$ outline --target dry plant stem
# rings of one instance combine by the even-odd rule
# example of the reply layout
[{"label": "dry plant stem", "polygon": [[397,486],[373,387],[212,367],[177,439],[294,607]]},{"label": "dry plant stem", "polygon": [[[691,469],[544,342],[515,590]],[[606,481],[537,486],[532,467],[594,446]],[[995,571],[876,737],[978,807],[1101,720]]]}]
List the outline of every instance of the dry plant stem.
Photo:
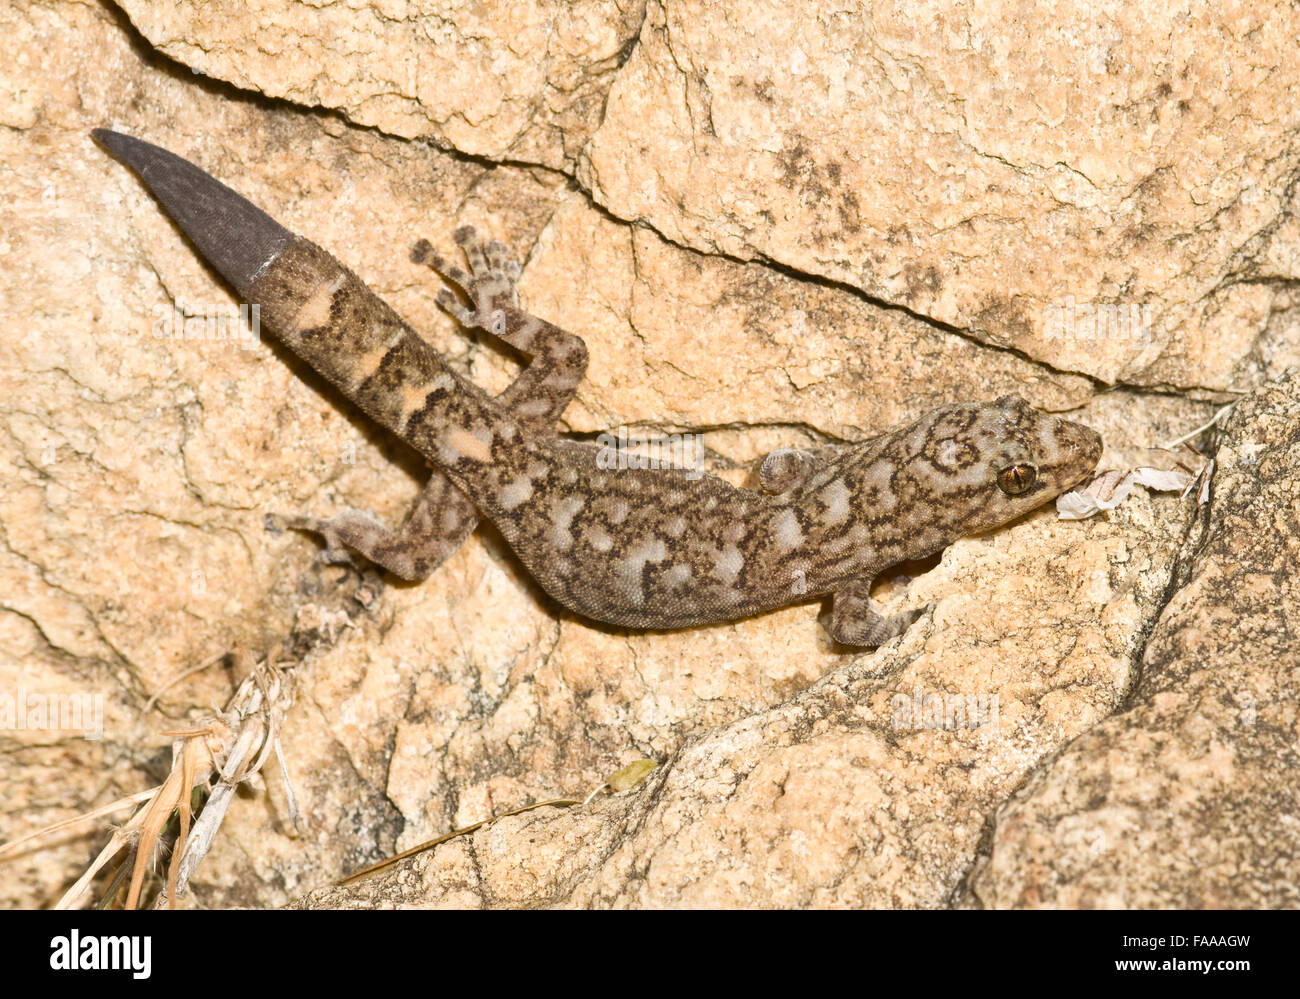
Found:
[{"label": "dry plant stem", "polygon": [[[210,847],[239,784],[258,774],[270,753],[275,750],[285,771],[279,751],[279,730],[293,699],[292,679],[275,667],[273,656],[269,656],[245,678],[227,710],[207,734],[215,739],[218,726],[234,734],[233,745],[224,753],[208,744],[212,759],[224,757],[217,781],[202,811],[183,843],[178,841],[176,849],[181,856],[175,867],[175,881],[158,898],[160,904],[165,896],[170,901],[186,890],[190,879]],[[291,815],[296,816],[296,801],[290,807]]]},{"label": "dry plant stem", "polygon": [[[190,793],[184,794],[179,804],[179,830],[177,840],[178,847],[188,841],[191,817],[192,791],[196,766],[195,753],[197,746],[191,741],[187,741],[182,751],[182,788],[190,789]],[[181,855],[179,849],[174,849],[169,863],[166,894],[170,908],[175,908],[175,901],[177,894],[177,877]]]},{"label": "dry plant stem", "polygon": [[181,672],[168,681],[150,697],[141,713],[142,716],[147,714],[155,705],[163,693],[188,677],[209,668],[223,659],[228,653],[222,652],[195,666]]},{"label": "dry plant stem", "polygon": [[566,807],[583,804],[602,789],[606,785],[601,785],[586,799],[557,798],[531,804],[493,816],[434,838],[345,877],[334,882],[338,886],[347,885],[386,868],[402,860],[458,837],[469,834],[498,820],[543,807]]},{"label": "dry plant stem", "polygon": [[16,853],[23,844],[91,819],[97,818],[118,810],[147,800],[157,794],[161,786],[141,791],[78,815],[33,831],[0,846],[0,859]]},{"label": "dry plant stem", "polygon": [[1223,417],[1232,410],[1237,403],[1233,402],[1222,407],[1204,424],[1178,438],[1163,445],[1164,449],[1171,450],[1177,446],[1191,440],[1210,429],[1216,426]]},{"label": "dry plant stem", "polygon": [[146,807],[137,840],[137,851],[125,908],[137,909],[141,890],[156,845],[180,797],[188,797],[188,788],[182,788],[180,784],[182,773],[173,767],[158,796]]},{"label": "dry plant stem", "polygon": [[[86,870],[53,907],[58,910],[69,909],[87,889],[92,879],[111,859],[124,849],[128,849],[135,839],[148,811],[147,806],[135,814],[121,827],[114,832],[109,842]],[[166,784],[155,789],[158,795],[162,793]]]},{"label": "dry plant stem", "polygon": [[[178,813],[179,831],[164,887],[153,904],[173,906],[213,841],[237,785],[256,776],[271,753],[275,751],[287,783],[287,771],[280,751],[279,729],[293,700],[293,681],[274,665],[274,653],[251,669],[224,712],[201,725],[168,734],[174,738],[172,770],[162,785],[91,813],[102,814],[126,803],[144,802],[143,806],[114,833],[103,850],[56,904],[57,909],[71,908],[80,898],[98,872],[114,857],[125,850],[135,849],[125,908],[139,908],[146,876],[172,813]],[[194,787],[207,785],[216,776],[209,800],[195,822],[190,800]],[[289,789],[290,815],[297,821],[296,800]],[[59,828],[89,816],[81,816],[50,828]],[[23,838],[28,840],[51,830],[46,828]],[[16,847],[16,842],[3,848],[9,853]]]},{"label": "dry plant stem", "polygon": [[499,819],[519,814],[534,809],[549,806],[553,807],[586,806],[599,794],[606,791],[613,793],[629,790],[642,782],[659,764],[649,758],[642,758],[622,767],[606,780],[597,785],[582,799],[557,798],[528,805],[488,818],[425,842],[369,867],[363,869],[335,882],[340,887],[388,867],[397,862],[454,838],[471,833]]}]

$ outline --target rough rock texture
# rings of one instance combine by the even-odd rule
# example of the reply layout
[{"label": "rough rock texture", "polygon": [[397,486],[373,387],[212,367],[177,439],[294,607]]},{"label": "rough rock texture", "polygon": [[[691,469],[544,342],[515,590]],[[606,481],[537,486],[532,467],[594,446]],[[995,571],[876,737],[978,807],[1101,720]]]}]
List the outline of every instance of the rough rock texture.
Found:
[{"label": "rough rock texture", "polygon": [[481,156],[572,168],[576,155],[599,124],[608,90],[638,37],[645,10],[644,0],[546,0],[530,3],[430,0],[397,0],[327,4],[285,0],[188,0],[165,4],[127,0],[119,5],[137,29],[161,52],[200,73],[303,106],[342,110],[354,122],[405,138],[436,137],[458,150]]},{"label": "rough rock texture", "polygon": [[[646,221],[674,242],[821,275],[1063,369],[1146,385],[1238,388],[1300,360],[1271,330],[1283,281],[1295,273],[1296,224],[1287,218],[1300,160],[1300,73],[1294,62],[1294,15],[1287,4],[1229,3],[1188,14],[1182,4],[960,2],[916,4],[686,0],[579,4],[406,0],[326,6],[282,1],[158,4],[126,0],[120,6],[158,49],[207,75],[306,105],[341,109],[351,120],[405,137],[431,135],[469,153],[573,169],[592,198],[619,219]],[[1254,350],[1262,340],[1283,348],[1278,353]]]},{"label": "rough rock texture", "polygon": [[[0,841],[157,783],[169,763],[168,732],[228,698],[239,678],[219,666],[167,683],[227,649],[265,653],[328,596],[309,539],[263,531],[265,512],[365,507],[395,522],[415,492],[422,467],[274,344],[237,342],[203,320],[236,305],[128,171],[90,142],[90,127],[115,126],[189,157],[343,259],[482,385],[503,387],[514,360],[458,331],[432,305],[437,282],[406,259],[417,236],[443,243],[466,220],[515,244],[526,259],[520,294],[533,311],[586,337],[592,368],[565,420],[582,435],[620,426],[703,433],[714,468],[740,482],[749,460],[775,447],[863,437],[943,402],[1012,392],[1099,428],[1116,465],[1204,423],[1228,388],[1253,389],[1298,360],[1295,63],[1284,46],[1286,9],[1255,5],[1188,16],[1086,4],[1042,13],[990,5],[836,12],[813,5],[385,3],[313,5],[267,0],[256,5],[14,2],[0,8],[9,56],[0,68],[0,595],[0,709],[21,690],[102,705],[103,740],[32,727],[0,729]],[[908,588],[882,586],[882,600],[932,606],[908,635],[869,655],[828,648],[810,604],[734,624],[664,635],[596,628],[549,605],[487,529],[422,586],[393,586],[296,668],[298,696],[282,737],[306,827],[287,836],[282,786],[235,800],[187,905],[807,905],[1098,904],[1131,886],[1133,903],[1282,904],[1291,869],[1263,858],[1264,838],[1225,855],[1251,875],[1178,897],[1176,858],[1094,864],[1111,887],[1071,888],[1078,865],[1059,825],[1021,845],[1000,815],[1032,807],[1039,786],[1072,803],[1096,773],[1054,779],[1076,748],[1142,708],[1145,685],[1164,675],[1156,705],[1203,689],[1146,639],[1174,587],[1174,556],[1198,509],[1193,499],[1141,496],[1097,521],[1062,524],[1045,510],[1006,530],[957,544]],[[498,810],[586,790],[642,755],[664,762],[640,787],[578,809],[528,811],[345,890],[320,888],[340,874]],[[85,867],[109,834],[102,819],[3,860],[3,904],[48,905]],[[1179,813],[1188,837],[1247,836],[1273,773],[1250,761],[1212,814]],[[1278,654],[1247,656],[1224,666],[1264,720],[1285,707]],[[1123,304],[1152,322],[1097,328],[1098,307]],[[1159,802],[1183,787],[1163,764],[1142,770]],[[1224,546],[1246,528],[1222,515]]]},{"label": "rough rock texture", "polygon": [[[579,176],[615,216],[646,220],[674,241],[749,258],[765,258],[848,283],[864,292],[1064,368],[1145,384],[1233,387],[1268,365],[1247,353],[1269,326],[1276,281],[1295,274],[1295,228],[1280,222],[1294,198],[1300,156],[1300,71],[1294,63],[1294,13],[1286,4],[1229,3],[1189,15],[1181,4],[961,2],[923,4],[737,3],[650,3],[639,43],[610,93],[606,115],[580,163]],[[1293,341],[1283,363],[1297,363]]]},{"label": "rough rock texture", "polygon": [[1140,678],[1121,711],[1080,738],[997,814],[990,855],[982,859],[971,885],[980,903],[992,906],[1137,907],[1300,907],[1300,450],[1300,371],[1294,371],[1238,404],[1219,450],[1213,502],[1179,557],[1178,584],[1147,643]]}]

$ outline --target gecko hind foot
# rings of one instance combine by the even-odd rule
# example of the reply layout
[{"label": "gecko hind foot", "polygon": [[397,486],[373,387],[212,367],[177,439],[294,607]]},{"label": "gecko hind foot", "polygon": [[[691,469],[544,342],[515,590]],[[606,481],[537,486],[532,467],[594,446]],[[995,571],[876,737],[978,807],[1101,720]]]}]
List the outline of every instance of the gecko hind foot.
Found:
[{"label": "gecko hind foot", "polygon": [[345,510],[329,518],[269,513],[263,518],[267,529],[279,534],[286,528],[307,532],[317,536],[325,543],[318,556],[324,563],[348,565],[357,568],[358,557],[406,581],[418,581],[428,577],[434,570],[459,549],[478,523],[478,513],[469,499],[441,474],[433,473],[399,529],[385,527],[371,512]]},{"label": "gecko hind foot", "polygon": [[449,287],[440,290],[436,303],[467,328],[483,330],[533,359],[531,364],[498,399],[529,425],[550,433],[585,374],[589,355],[582,339],[520,309],[517,303],[516,284],[521,269],[507,246],[499,241],[482,242],[473,227],[463,226],[453,234],[473,273],[469,274],[440,255],[427,240],[417,241],[410,255],[414,262],[428,265],[461,290],[473,307],[469,309]]},{"label": "gecko hind foot", "polygon": [[303,531],[315,534],[324,540],[324,545],[318,553],[319,560],[327,564],[358,568],[357,561],[344,545],[331,520],[301,515],[285,515],[272,512],[265,514],[263,519],[265,529],[274,534],[280,534],[289,529]]},{"label": "gecko hind foot", "polygon": [[462,292],[473,307],[468,309],[449,288],[441,289],[436,299],[438,305],[468,328],[481,328],[499,337],[505,334],[505,316],[501,310],[517,308],[516,284],[520,269],[509,248],[499,241],[481,242],[474,227],[466,225],[457,229],[452,237],[461,249],[470,268],[469,273],[445,258],[425,239],[419,240],[411,250],[412,262],[429,266]]}]

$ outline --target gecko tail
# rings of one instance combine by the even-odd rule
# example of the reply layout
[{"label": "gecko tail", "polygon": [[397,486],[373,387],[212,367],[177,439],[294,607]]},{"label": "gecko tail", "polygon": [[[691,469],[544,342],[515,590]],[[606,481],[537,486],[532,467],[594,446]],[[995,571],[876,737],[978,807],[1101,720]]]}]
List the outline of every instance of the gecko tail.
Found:
[{"label": "gecko tail", "polygon": [[117,158],[134,170],[208,263],[232,285],[242,299],[250,300],[253,281],[296,237],[259,208],[188,161],[156,145],[102,127],[91,131],[95,140]]}]

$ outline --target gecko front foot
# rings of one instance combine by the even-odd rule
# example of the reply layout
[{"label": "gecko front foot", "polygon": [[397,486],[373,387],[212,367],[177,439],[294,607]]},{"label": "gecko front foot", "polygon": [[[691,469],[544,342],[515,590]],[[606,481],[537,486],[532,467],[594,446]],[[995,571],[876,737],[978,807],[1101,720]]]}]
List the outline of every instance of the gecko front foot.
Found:
[{"label": "gecko front foot", "polygon": [[468,309],[450,289],[444,288],[437,294],[436,303],[467,328],[479,328],[502,338],[506,333],[506,317],[503,310],[517,308],[516,284],[520,270],[508,247],[499,241],[482,242],[473,226],[465,225],[456,230],[453,237],[465,256],[470,268],[468,273],[440,255],[426,239],[418,240],[411,252],[411,261],[429,266],[461,290],[473,307]]},{"label": "gecko front foot", "polygon": [[881,616],[872,606],[869,595],[872,578],[853,580],[833,592],[831,613],[822,615],[819,620],[835,642],[849,646],[879,646],[902,634],[920,617],[926,608],[902,612],[888,617]]}]

